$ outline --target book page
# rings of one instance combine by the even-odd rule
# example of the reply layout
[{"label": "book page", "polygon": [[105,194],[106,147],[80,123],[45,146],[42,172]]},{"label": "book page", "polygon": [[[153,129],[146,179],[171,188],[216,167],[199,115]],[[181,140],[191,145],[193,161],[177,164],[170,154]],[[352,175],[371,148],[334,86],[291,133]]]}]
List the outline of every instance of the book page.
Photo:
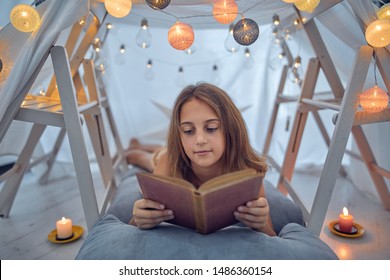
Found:
[{"label": "book page", "polygon": [[246,170],[242,170],[225,174],[214,178],[204,183],[199,187],[198,191],[202,193],[203,194],[207,194],[205,193],[213,191],[217,188],[223,188],[228,185],[230,185],[245,179],[248,178],[255,176],[261,176],[260,174],[255,171],[257,170],[251,169],[244,169]]},{"label": "book page", "polygon": [[238,206],[243,205],[248,201],[255,200],[259,197],[260,188],[262,184],[263,176],[254,177],[246,181],[241,182],[229,187],[222,189],[218,189],[203,196],[204,199],[203,204],[206,215],[205,231],[209,233],[239,222],[234,216],[233,214],[236,210]]},{"label": "book page", "polygon": [[167,181],[158,179],[153,175],[137,174],[138,179],[144,198],[150,199],[165,205],[166,209],[172,210],[174,215],[174,219],[167,221],[167,222],[190,228],[196,229],[192,189],[171,183]]}]

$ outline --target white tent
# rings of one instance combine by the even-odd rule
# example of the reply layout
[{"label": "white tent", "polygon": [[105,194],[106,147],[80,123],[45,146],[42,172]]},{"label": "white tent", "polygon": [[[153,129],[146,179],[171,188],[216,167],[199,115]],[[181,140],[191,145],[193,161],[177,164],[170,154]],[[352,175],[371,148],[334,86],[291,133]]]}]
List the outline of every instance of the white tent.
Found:
[{"label": "white tent", "polygon": [[[99,59],[105,64],[106,68],[100,81],[107,91],[123,145],[126,146],[131,137],[137,137],[144,141],[163,143],[168,122],[167,113],[178,93],[185,84],[206,81],[215,83],[229,93],[239,108],[246,108],[243,112],[250,134],[250,138],[254,147],[261,152],[263,148],[271,113],[280,79],[283,64],[287,63],[286,59],[278,61],[277,56],[281,47],[274,43],[272,16],[277,13],[281,21],[280,30],[290,34],[286,42],[293,57],[298,55],[302,57],[302,70],[303,76],[309,59],[316,56],[304,30],[300,25],[294,27],[293,22],[298,13],[293,4],[272,0],[236,0],[240,12],[247,18],[253,19],[260,27],[260,35],[256,42],[233,53],[227,51],[224,44],[228,34],[228,26],[216,22],[212,15],[213,0],[172,0],[169,6],[162,11],[152,9],[142,0],[133,0],[132,11],[125,18],[115,18],[107,14],[102,0],[90,0],[90,9],[104,20],[99,34],[103,44],[102,50],[97,58],[92,48],[89,55]],[[367,44],[362,27],[374,20],[377,7],[369,0],[321,0],[320,5],[311,13],[301,13],[307,21],[314,20],[344,86],[348,80],[355,54],[359,47]],[[322,164],[326,155],[327,148],[313,120],[309,119],[299,156],[297,166],[302,166]],[[293,118],[295,110],[294,104],[285,104],[280,110],[269,154],[279,162],[283,159],[285,148],[289,134],[288,122]],[[190,54],[173,49],[167,41],[168,28],[178,19],[190,24],[195,32],[194,53]],[[386,167],[390,167],[389,150],[385,148],[390,138],[389,123],[382,123],[368,126],[366,132],[380,163]],[[358,186],[376,195],[369,177],[361,164],[345,158],[346,162],[351,168],[352,178]],[[147,19],[152,40],[151,47],[144,49],[135,44],[142,19]],[[28,3],[32,1],[7,1],[1,0],[2,13],[0,26],[8,22],[7,16],[11,8],[18,3]],[[300,94],[300,87],[288,80],[284,94],[296,96]],[[329,132],[333,131],[334,126],[331,120],[333,114],[325,111],[321,115]],[[317,91],[329,91],[329,84],[321,74],[316,86]],[[374,82],[373,63],[365,84],[366,89],[372,87]],[[54,137],[48,132],[42,140],[42,147],[50,147]],[[67,161],[71,160],[65,144],[58,159]],[[153,62],[152,73],[145,73],[148,60]],[[377,83],[383,88],[387,87],[379,74]],[[107,32],[105,26],[108,22],[113,24],[113,29]],[[246,48],[251,52],[251,62],[245,55]],[[42,84],[36,83],[32,89],[38,91]],[[127,51],[121,55],[119,50],[122,45]],[[353,141],[349,145],[355,149]],[[183,71],[179,73],[180,66]]]}]

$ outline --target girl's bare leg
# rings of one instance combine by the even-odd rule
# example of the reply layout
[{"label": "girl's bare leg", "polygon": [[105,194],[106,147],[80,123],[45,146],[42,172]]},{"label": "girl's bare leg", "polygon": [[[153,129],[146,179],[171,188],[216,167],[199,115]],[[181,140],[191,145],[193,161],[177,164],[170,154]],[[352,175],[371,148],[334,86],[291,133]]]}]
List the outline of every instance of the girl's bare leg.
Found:
[{"label": "girl's bare leg", "polygon": [[126,154],[127,162],[129,164],[135,165],[144,169],[148,170],[149,172],[153,172],[153,167],[151,162],[153,154],[153,153],[147,151],[136,149],[130,149],[132,150],[128,150]]},{"label": "girl's bare leg", "polygon": [[133,137],[130,141],[128,150],[132,150],[134,149],[146,151],[152,153],[158,149],[161,148],[161,145],[149,144],[144,144],[140,143],[138,139],[134,138]]}]

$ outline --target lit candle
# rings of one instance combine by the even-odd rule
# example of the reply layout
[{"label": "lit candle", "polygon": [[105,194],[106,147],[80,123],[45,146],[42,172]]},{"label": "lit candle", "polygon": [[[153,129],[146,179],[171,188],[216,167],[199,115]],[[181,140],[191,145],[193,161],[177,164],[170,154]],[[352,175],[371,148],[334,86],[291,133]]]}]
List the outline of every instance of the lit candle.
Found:
[{"label": "lit candle", "polygon": [[73,232],[72,224],[72,220],[64,217],[62,217],[62,219],[57,221],[56,223],[57,237],[59,239],[66,239],[72,236]]},{"label": "lit candle", "polygon": [[349,233],[352,231],[353,221],[353,216],[348,213],[348,210],[345,206],[343,209],[343,214],[342,212],[339,216],[339,227],[340,231],[347,233]]}]

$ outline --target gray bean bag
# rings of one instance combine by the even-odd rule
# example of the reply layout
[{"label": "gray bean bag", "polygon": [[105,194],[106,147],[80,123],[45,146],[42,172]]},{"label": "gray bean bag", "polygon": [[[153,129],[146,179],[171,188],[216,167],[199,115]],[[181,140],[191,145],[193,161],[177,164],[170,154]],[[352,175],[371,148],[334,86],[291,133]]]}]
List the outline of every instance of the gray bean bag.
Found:
[{"label": "gray bean bag", "polygon": [[135,176],[129,176],[121,183],[110,207],[105,215],[92,228],[77,255],[75,259],[119,259],[123,260],[128,259],[146,260],[151,259],[178,259],[182,260],[189,259],[199,260],[214,259],[270,259],[338,259],[336,254],[321,240],[306,228],[299,208],[290,200],[278,192],[268,181],[264,182],[266,194],[270,207],[271,218],[276,232],[278,236],[271,237],[265,234],[257,232],[246,227],[239,223],[208,235],[202,235],[192,230],[167,223],[163,223],[154,229],[146,230],[141,230],[134,226],[128,225],[131,215],[134,201],[141,198],[137,181]]}]

